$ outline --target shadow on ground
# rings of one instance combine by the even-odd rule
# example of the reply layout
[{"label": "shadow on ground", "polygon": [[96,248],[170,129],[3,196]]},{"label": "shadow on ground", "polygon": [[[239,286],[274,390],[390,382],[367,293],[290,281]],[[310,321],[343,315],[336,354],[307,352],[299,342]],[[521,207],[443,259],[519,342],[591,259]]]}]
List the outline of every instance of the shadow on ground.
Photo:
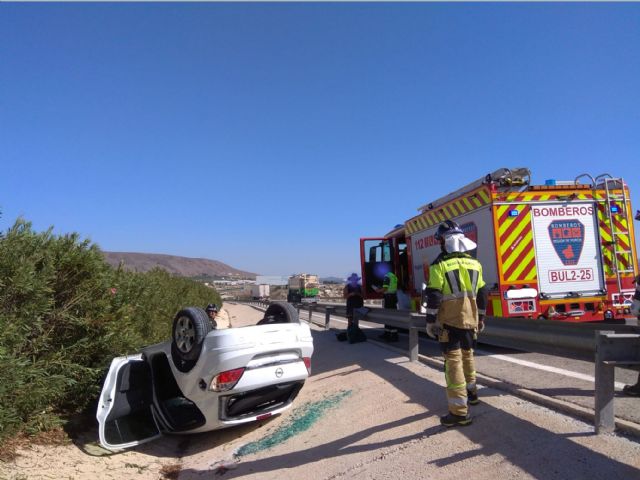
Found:
[{"label": "shadow on ground", "polygon": [[[256,472],[268,473],[314,463],[323,459],[393,447],[419,440],[421,448],[427,448],[445,429],[439,425],[428,427],[419,434],[407,435],[376,443],[359,442],[375,433],[416,422],[434,423],[434,412],[442,413],[447,408],[442,386],[414,374],[400,363],[396,364],[389,360],[398,358],[397,354],[370,342],[352,345],[336,341],[334,331],[314,331],[315,350],[313,360],[313,374],[331,382],[344,376],[345,372],[333,373],[351,365],[351,371],[366,370],[376,373],[405,394],[408,401],[424,406],[424,413],[386,423],[382,423],[329,442],[286,454],[262,454],[243,458],[235,469],[225,471],[225,478],[237,478]],[[477,457],[503,456],[505,463],[515,466],[534,478],[558,479],[573,478],[636,478],[640,476],[639,470],[576,443],[571,438],[593,436],[593,433],[578,432],[558,435],[507,411],[494,408],[485,402],[473,407],[474,424],[458,431],[476,446],[473,450],[454,452],[447,456],[430,461],[435,466],[444,467]],[[212,470],[185,469],[181,472],[180,479],[187,480],[212,476]],[[496,389],[486,388],[482,390],[482,396],[499,396],[507,394]]]}]

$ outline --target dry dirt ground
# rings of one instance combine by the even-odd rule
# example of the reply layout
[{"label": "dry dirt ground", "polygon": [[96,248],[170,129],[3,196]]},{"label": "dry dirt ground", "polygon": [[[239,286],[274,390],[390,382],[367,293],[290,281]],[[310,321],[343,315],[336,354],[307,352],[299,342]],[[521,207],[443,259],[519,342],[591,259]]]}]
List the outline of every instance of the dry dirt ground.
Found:
[{"label": "dry dirt ground", "polygon": [[[142,479],[177,478],[183,480],[220,478],[326,480],[342,478],[375,479],[410,479],[415,478],[493,480],[497,478],[539,479],[600,478],[629,480],[640,477],[640,445],[636,440],[614,435],[594,435],[592,426],[492,388],[481,388],[481,404],[472,408],[474,422],[471,426],[448,430],[439,425],[438,416],[446,407],[443,372],[419,363],[411,363],[404,357],[371,341],[352,345],[336,341],[334,332],[314,328],[313,373],[291,409],[278,417],[251,425],[198,435],[170,436],[125,453],[107,454],[95,446],[95,431],[88,432],[73,445],[62,447],[34,447],[22,451],[16,462],[0,466],[0,479],[35,478]],[[233,326],[255,322],[261,315],[247,306],[224,305]]]}]

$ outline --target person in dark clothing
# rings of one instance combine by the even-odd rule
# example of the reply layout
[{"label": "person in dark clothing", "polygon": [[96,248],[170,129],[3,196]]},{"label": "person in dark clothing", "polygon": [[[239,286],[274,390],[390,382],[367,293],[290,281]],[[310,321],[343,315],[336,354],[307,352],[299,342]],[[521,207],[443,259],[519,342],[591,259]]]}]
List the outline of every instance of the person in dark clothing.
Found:
[{"label": "person in dark clothing", "polygon": [[363,298],[363,293],[361,284],[359,282],[360,278],[356,273],[352,273],[347,279],[347,282],[343,290],[343,296],[346,300],[346,314],[348,323],[348,327],[352,325],[354,317],[354,309],[362,307],[364,305]]},{"label": "person in dark clothing", "polygon": [[205,311],[207,314],[210,320],[213,329],[216,329],[217,327],[216,317],[218,312],[218,309],[216,304],[210,304],[206,307]]}]

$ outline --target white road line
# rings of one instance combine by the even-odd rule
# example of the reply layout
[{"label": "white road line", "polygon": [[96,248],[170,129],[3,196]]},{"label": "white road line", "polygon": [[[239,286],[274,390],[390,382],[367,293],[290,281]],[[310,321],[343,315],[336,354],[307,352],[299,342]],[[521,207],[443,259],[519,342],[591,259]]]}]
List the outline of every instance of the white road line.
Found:
[{"label": "white road line", "polygon": [[[555,367],[544,365],[529,361],[515,358],[506,355],[494,354],[481,350],[476,350],[476,352],[489,357],[539,370],[550,372],[565,376],[595,383],[595,379],[593,376]],[[622,389],[625,384],[620,382],[615,382],[615,389]]]}]

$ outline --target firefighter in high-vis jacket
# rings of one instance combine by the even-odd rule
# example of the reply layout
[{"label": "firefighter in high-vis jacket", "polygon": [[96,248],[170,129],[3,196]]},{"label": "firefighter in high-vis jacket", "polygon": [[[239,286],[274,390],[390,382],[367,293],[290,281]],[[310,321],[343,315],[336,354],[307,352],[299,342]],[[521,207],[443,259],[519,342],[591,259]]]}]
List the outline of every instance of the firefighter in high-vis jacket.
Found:
[{"label": "firefighter in high-vis jacket", "polygon": [[427,303],[426,307],[427,335],[438,339],[445,358],[445,374],[449,413],[440,419],[442,424],[448,427],[467,425],[471,423],[471,418],[468,413],[468,404],[478,404],[475,367],[473,352],[477,338],[477,333],[483,329],[487,295],[480,262],[467,253],[477,247],[476,243],[466,237],[456,221],[447,220],[438,227],[435,237],[440,243],[442,252],[430,267],[428,283],[425,293]]},{"label": "firefighter in high-vis jacket", "polygon": [[[398,297],[397,298],[398,282],[398,277],[391,271],[385,274],[382,287],[383,295],[383,307],[386,309],[397,309]],[[397,328],[390,325],[384,324],[384,333],[379,337],[382,339],[389,342],[398,342],[398,332]]]}]

